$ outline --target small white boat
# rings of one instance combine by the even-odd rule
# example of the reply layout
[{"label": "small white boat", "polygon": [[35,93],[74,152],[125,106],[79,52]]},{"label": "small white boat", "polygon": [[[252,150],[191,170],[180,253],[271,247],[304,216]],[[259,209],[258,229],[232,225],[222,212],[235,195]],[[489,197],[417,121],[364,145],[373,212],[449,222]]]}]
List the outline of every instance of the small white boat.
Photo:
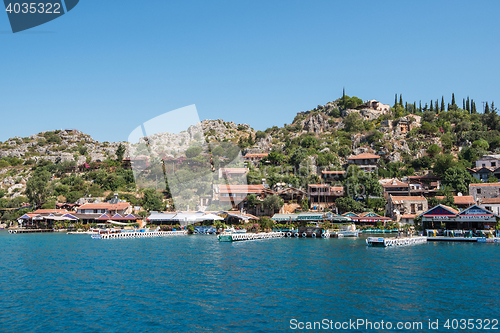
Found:
[{"label": "small white boat", "polygon": [[248,231],[245,229],[236,229],[232,226],[231,228],[226,228],[224,229],[224,233],[245,233]]},{"label": "small white boat", "polygon": [[336,233],[338,236],[343,235],[340,237],[359,237],[359,235],[360,231],[356,229],[356,225],[354,224],[349,224],[346,229],[341,230]]}]

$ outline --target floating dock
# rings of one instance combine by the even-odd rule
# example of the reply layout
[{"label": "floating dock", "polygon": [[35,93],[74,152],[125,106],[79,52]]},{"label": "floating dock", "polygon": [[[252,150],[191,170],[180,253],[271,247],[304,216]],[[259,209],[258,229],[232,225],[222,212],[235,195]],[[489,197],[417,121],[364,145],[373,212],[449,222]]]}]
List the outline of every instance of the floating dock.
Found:
[{"label": "floating dock", "polygon": [[427,242],[427,237],[417,236],[413,237],[404,237],[398,238],[394,237],[390,238],[376,237],[369,237],[365,240],[368,246],[379,247],[390,247],[405,246],[418,244],[422,244]]},{"label": "floating dock", "polygon": [[500,243],[500,238],[496,237],[495,238],[477,237],[460,237],[438,236],[433,236],[431,237],[427,237],[427,241],[440,242],[468,242],[489,243]]},{"label": "floating dock", "polygon": [[9,233],[13,234],[22,233],[43,233],[54,232],[54,230],[52,229],[11,229],[10,228]]},{"label": "floating dock", "polygon": [[128,231],[116,233],[91,234],[91,239],[119,239],[142,238],[163,237],[170,236],[183,235],[187,235],[187,230],[182,230],[178,231],[132,231],[128,232]]},{"label": "floating dock", "polygon": [[268,233],[239,233],[221,234],[217,236],[219,242],[229,242],[242,241],[255,240],[264,239],[283,238],[286,234],[283,232],[272,232]]}]

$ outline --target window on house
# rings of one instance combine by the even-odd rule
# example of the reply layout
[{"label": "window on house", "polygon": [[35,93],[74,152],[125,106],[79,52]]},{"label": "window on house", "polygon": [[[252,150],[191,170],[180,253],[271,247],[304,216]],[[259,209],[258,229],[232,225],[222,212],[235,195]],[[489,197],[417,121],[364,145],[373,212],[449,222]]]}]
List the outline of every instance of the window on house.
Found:
[{"label": "window on house", "polygon": [[477,189],[477,194],[481,194],[481,189]]},{"label": "window on house", "polygon": [[485,206],[486,209],[490,211],[492,211],[491,206]]},{"label": "window on house", "polygon": [[423,210],[423,204],[418,204],[418,209],[419,211]]},{"label": "window on house", "polygon": [[482,167],[485,167],[485,164],[483,162]]},{"label": "window on house", "polygon": [[412,215],[414,213],[416,213],[415,208],[416,208],[416,204],[412,203],[410,207],[411,207],[411,211]]},{"label": "window on house", "polygon": [[491,166],[494,167],[496,167],[496,162],[491,162]]}]

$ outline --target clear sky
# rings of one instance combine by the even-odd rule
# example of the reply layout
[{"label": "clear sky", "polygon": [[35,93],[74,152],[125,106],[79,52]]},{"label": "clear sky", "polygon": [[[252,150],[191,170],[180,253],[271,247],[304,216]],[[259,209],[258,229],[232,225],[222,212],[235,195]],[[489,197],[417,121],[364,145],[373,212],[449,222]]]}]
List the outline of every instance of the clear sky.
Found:
[{"label": "clear sky", "polygon": [[497,16],[500,11],[500,1],[282,1],[253,1],[80,0],[78,6],[58,19],[28,31],[12,34],[6,13],[0,15],[0,98],[1,122],[0,141],[15,136],[27,136],[41,131],[68,128],[79,129],[101,141],[125,141],[132,130],[148,120],[168,111],[195,104],[201,119],[219,119],[249,124],[256,130],[291,122],[296,114],[340,97],[344,86],[349,96],[355,95],[364,100],[373,99],[393,105],[395,93],[402,94],[405,101],[426,102],[444,97],[447,104],[454,92],[458,105],[468,94],[480,109],[483,101],[496,101],[500,107],[499,88],[500,30]]}]

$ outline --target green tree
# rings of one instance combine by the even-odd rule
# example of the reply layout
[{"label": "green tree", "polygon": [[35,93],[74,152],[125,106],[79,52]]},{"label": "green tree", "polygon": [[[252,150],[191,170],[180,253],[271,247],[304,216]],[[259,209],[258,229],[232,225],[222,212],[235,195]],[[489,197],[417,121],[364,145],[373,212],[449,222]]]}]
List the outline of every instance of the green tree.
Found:
[{"label": "green tree", "polygon": [[449,134],[443,134],[441,138],[441,142],[443,146],[444,149],[449,150],[453,147],[453,140],[451,135]]},{"label": "green tree", "polygon": [[452,167],[456,166],[457,164],[452,155],[448,154],[439,154],[435,159],[433,170],[434,174],[440,176],[444,175],[445,171]]},{"label": "green tree", "polygon": [[359,113],[357,112],[352,112],[346,116],[344,120],[345,130],[350,133],[358,133],[363,131],[364,127],[362,119]]},{"label": "green tree", "polygon": [[145,189],[144,192],[144,196],[141,202],[143,208],[148,211],[159,211],[163,210],[164,206],[163,204],[162,195],[154,190],[152,189]]},{"label": "green tree", "polygon": [[122,161],[126,150],[124,145],[121,143],[120,143],[116,151],[117,161]]},{"label": "green tree", "polygon": [[426,152],[429,156],[434,157],[439,153],[441,152],[441,148],[436,144],[431,144],[433,145],[430,145],[426,151]]},{"label": "green tree", "polygon": [[[202,148],[198,146],[194,146],[186,149],[185,153],[186,157],[191,158],[193,158],[197,156],[201,153],[202,149]],[[217,148],[219,148],[218,146]]]},{"label": "green tree", "polygon": [[51,176],[50,172],[46,171],[42,169],[41,171],[35,171],[34,175],[27,181],[26,186],[26,194],[29,201],[38,207],[45,203],[46,199],[49,194],[49,186],[48,186]]},{"label": "green tree", "polygon": [[301,142],[301,146],[305,148],[308,148],[315,147],[317,143],[317,139],[312,136],[306,136]]},{"label": "green tree", "polygon": [[449,168],[445,171],[442,179],[443,181],[443,185],[448,186],[455,190],[457,194],[458,192],[465,194],[468,193],[469,183],[474,182],[474,178],[464,167],[454,166]]},{"label": "green tree", "polygon": [[349,197],[341,197],[336,199],[335,203],[337,208],[338,208],[339,212],[348,212],[350,211],[355,212],[359,212],[363,211],[363,207],[360,203]]},{"label": "green tree", "polygon": [[279,210],[284,204],[283,200],[278,196],[276,195],[270,195],[272,196],[267,196],[263,201],[263,207],[267,209],[273,211]]}]

